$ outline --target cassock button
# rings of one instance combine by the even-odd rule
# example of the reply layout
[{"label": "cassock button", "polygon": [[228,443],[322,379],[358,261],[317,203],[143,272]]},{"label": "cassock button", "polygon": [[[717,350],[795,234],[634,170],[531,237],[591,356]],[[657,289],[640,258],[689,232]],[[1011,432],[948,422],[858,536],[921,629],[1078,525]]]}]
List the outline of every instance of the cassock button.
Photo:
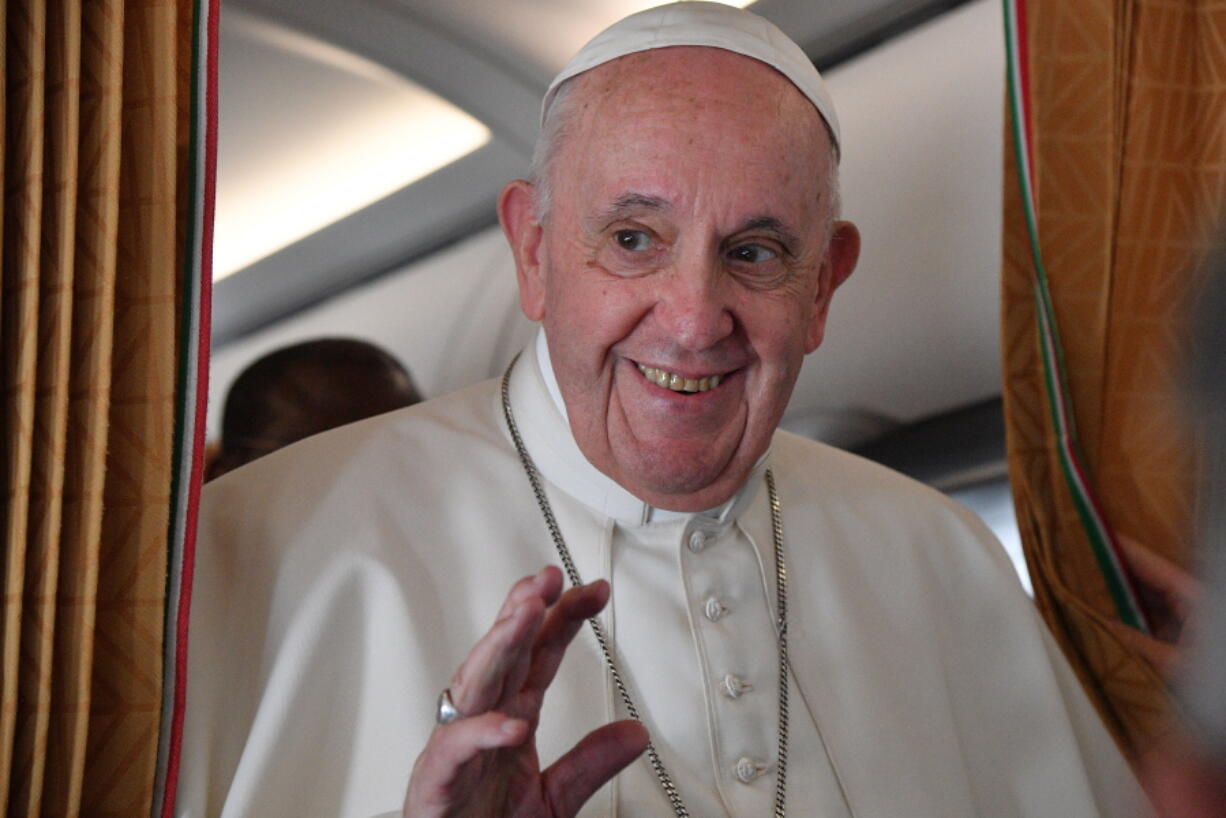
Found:
[{"label": "cassock button", "polygon": [[711,621],[716,623],[728,610],[717,597],[711,596],[707,598],[704,607],[705,616]]},{"label": "cassock button", "polygon": [[768,771],[770,765],[755,761],[747,757],[741,757],[736,763],[734,767],[734,775],[742,784],[749,784]]},{"label": "cassock button", "polygon": [[744,693],[753,690],[753,684],[733,674],[726,674],[721,685],[724,693],[728,698],[737,699]]},{"label": "cassock button", "polygon": [[692,552],[697,553],[705,549],[709,543],[710,535],[701,531],[693,531],[689,537],[688,546]]}]

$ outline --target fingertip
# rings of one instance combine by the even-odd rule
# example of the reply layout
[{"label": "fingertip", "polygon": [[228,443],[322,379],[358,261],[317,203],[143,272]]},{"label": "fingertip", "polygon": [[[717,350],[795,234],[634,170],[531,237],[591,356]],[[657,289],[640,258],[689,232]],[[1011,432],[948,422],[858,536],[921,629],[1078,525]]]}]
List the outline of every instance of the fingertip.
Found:
[{"label": "fingertip", "polygon": [[568,601],[568,611],[573,614],[585,619],[593,616],[605,607],[610,597],[610,585],[606,580],[598,579],[575,590],[574,596]]},{"label": "fingertip", "polygon": [[535,576],[535,584],[540,595],[550,604],[561,594],[564,582],[561,569],[554,565],[547,565]]},{"label": "fingertip", "polygon": [[521,744],[528,738],[529,726],[526,720],[519,718],[507,717],[496,714],[491,714],[492,723],[489,730],[483,736],[482,744],[484,749],[492,749],[517,746]]},{"label": "fingertip", "polygon": [[508,738],[510,745],[518,744],[522,742],[526,736],[528,728],[528,724],[526,720],[519,718],[504,718],[499,725],[499,729],[502,734]]},{"label": "fingertip", "polygon": [[630,719],[623,722],[623,739],[628,747],[639,746],[638,752],[645,750],[650,740],[650,734],[647,728],[642,722]]}]

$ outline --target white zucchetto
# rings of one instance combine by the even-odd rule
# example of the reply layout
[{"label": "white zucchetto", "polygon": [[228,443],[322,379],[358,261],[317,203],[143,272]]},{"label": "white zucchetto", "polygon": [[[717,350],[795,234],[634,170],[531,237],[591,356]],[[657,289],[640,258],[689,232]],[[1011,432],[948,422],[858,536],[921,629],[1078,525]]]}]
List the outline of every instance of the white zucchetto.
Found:
[{"label": "white zucchetto", "polygon": [[553,80],[544,97],[541,114],[543,122],[559,86],[567,80],[607,62],[632,53],[674,46],[696,46],[720,48],[758,60],[778,70],[813,104],[830,129],[837,156],[840,140],[840,130],[833,102],[822,77],[800,47],[771,22],[751,12],[718,3],[684,0],[633,14],[611,25],[582,47]]}]

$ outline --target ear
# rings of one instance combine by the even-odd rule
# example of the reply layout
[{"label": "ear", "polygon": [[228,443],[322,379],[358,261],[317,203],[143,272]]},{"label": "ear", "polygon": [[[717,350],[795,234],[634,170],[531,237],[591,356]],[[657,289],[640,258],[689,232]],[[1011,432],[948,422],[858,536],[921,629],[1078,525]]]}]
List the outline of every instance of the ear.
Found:
[{"label": "ear", "polygon": [[541,321],[545,311],[545,290],[542,264],[540,259],[543,230],[536,217],[535,187],[525,180],[516,180],[507,184],[501,192],[498,202],[498,212],[500,223],[510,246],[515,260],[522,312],[532,321]]},{"label": "ear", "polygon": [[829,247],[819,273],[819,285],[806,339],[805,350],[806,354],[813,352],[822,343],[828,312],[834,291],[851,275],[857,263],[860,251],[860,233],[853,223],[839,220],[834,225]]}]

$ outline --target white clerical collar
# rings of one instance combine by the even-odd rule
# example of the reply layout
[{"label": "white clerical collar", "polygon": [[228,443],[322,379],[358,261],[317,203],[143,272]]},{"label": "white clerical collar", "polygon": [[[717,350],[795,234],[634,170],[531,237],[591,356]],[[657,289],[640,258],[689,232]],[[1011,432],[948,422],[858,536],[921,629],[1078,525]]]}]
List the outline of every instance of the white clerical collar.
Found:
[{"label": "white clerical collar", "polygon": [[534,344],[538,367],[555,406],[562,417],[569,424],[569,418],[567,409],[563,400],[550,357],[545,330],[542,325],[538,330]]},{"label": "white clerical collar", "polygon": [[532,354],[522,355],[512,374],[511,383],[512,408],[526,447],[539,471],[548,481],[595,510],[613,518],[625,525],[639,525],[685,519],[698,515],[722,522],[732,522],[750,504],[758,491],[769,456],[769,450],[760,458],[743,487],[729,500],[717,507],[700,512],[677,512],[653,507],[627,491],[591,464],[575,442],[568,420],[566,408],[555,377],[543,328],[538,331]]}]

